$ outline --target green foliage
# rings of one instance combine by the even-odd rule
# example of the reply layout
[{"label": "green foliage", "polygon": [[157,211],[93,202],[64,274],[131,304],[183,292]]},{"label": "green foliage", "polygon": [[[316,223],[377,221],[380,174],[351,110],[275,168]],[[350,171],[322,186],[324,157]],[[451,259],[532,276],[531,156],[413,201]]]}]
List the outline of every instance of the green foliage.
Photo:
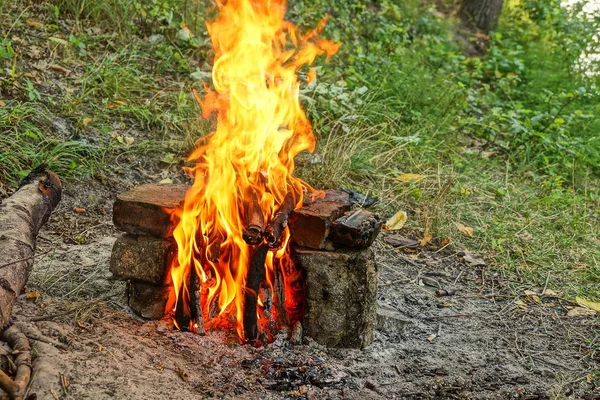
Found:
[{"label": "green foliage", "polygon": [[84,141],[48,133],[53,131],[50,116],[47,111],[38,104],[30,102],[18,102],[14,101],[0,108],[0,175],[0,179],[15,183],[25,176],[33,168],[44,163],[61,176],[68,177],[75,174],[88,173],[93,169],[97,152]]}]

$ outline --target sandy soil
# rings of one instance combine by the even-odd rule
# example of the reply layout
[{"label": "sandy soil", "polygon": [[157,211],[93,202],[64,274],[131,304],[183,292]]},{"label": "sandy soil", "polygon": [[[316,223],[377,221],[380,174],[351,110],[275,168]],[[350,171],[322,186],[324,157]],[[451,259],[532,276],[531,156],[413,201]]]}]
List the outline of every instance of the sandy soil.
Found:
[{"label": "sandy soil", "polygon": [[[212,332],[203,337],[171,330],[165,323],[142,321],[125,307],[124,283],[113,281],[107,265],[113,243],[118,234],[111,223],[110,206],[115,194],[126,187],[107,188],[106,184],[94,181],[66,188],[63,202],[38,238],[38,257],[28,287],[14,311],[14,319],[29,335],[33,344],[34,376],[28,392],[40,399],[154,399],[179,398],[270,399],[296,398],[315,399],[447,399],[456,398],[499,399],[600,398],[600,391],[590,373],[598,368],[598,360],[593,350],[598,328],[597,317],[567,317],[572,304],[551,295],[537,296],[504,279],[496,271],[466,263],[460,253],[447,249],[410,254],[387,245],[383,235],[375,246],[378,261],[380,317],[374,343],[366,350],[328,349],[305,337],[302,345],[291,346],[284,331],[273,344],[259,348],[239,344],[231,332]],[[456,292],[451,296],[436,296],[437,289]],[[73,213],[75,206],[87,209],[85,213]]]}]

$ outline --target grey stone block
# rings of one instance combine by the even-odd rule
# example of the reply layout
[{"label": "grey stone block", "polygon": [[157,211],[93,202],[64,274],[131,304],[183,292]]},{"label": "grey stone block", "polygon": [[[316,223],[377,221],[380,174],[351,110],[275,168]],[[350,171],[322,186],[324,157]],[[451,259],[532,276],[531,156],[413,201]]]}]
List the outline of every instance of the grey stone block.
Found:
[{"label": "grey stone block", "polygon": [[331,347],[364,348],[372,343],[376,317],[377,268],[371,248],[361,250],[349,249],[330,252],[294,247],[293,254],[297,266],[304,270],[306,282],[306,306],[304,323],[305,333],[318,343]]}]

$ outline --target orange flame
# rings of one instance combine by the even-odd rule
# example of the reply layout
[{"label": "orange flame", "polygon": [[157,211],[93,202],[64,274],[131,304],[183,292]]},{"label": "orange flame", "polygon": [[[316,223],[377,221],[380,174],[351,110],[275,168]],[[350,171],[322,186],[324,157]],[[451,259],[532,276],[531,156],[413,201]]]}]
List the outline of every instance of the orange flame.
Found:
[{"label": "orange flame", "polygon": [[[296,193],[296,205],[301,203],[303,191],[313,189],[294,175],[294,157],[302,151],[314,151],[315,139],[309,122],[299,102],[299,83],[297,72],[301,67],[312,63],[317,56],[326,53],[328,57],[337,51],[338,45],[316,37],[324,27],[325,19],[316,29],[301,35],[292,24],[284,20],[286,2],[282,0],[217,0],[218,14],[216,20],[207,24],[215,54],[212,76],[213,91],[205,87],[207,93],[203,99],[194,93],[201,104],[204,118],[216,112],[217,118],[216,130],[188,156],[197,163],[189,171],[194,177],[194,184],[187,193],[180,221],[174,232],[179,254],[171,267],[171,276],[176,298],[190,299],[189,279],[193,268],[207,294],[203,297],[202,312],[207,315],[212,304],[216,302],[220,316],[234,317],[239,337],[243,338],[243,298],[252,248],[243,239],[243,226],[252,205],[257,206],[266,227],[288,192]],[[293,274],[287,249],[289,234],[285,231],[284,247],[266,256],[266,281],[272,285],[275,267],[285,270],[288,278]],[[167,305],[167,312],[176,312],[177,299]],[[191,304],[183,304],[183,312],[189,316]],[[312,69],[307,78],[312,81],[316,73]],[[294,289],[286,287],[289,296],[294,296]],[[198,329],[190,322],[190,330]]]}]

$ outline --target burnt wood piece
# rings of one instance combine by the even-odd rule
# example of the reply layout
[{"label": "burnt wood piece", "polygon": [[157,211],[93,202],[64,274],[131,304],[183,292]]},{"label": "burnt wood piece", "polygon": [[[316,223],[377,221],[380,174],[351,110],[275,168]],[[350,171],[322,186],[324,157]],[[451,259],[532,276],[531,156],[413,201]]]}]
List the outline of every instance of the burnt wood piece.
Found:
[{"label": "burnt wood piece", "polygon": [[246,283],[244,290],[244,305],[243,318],[244,338],[248,341],[252,342],[257,340],[259,336],[257,316],[258,292],[260,283],[263,279],[265,271],[265,264],[266,258],[269,248],[267,244],[261,244],[253,249],[250,261]]},{"label": "burnt wood piece", "polygon": [[14,380],[0,370],[0,388],[8,395],[11,400],[22,400],[25,398],[26,390],[30,380],[32,368],[31,367],[31,351],[29,342],[27,338],[16,326],[12,325],[5,330],[2,335],[2,340],[8,343],[13,350],[14,354],[17,354],[14,363],[16,367],[16,372]]},{"label": "burnt wood piece", "polygon": [[42,167],[36,169],[23,181],[22,185],[15,193],[0,204],[0,253],[2,257],[0,264],[0,328],[9,321],[15,300],[27,282],[29,274],[34,262],[34,254],[36,243],[36,238],[40,228],[48,219],[61,198],[62,187],[59,178],[53,173]]},{"label": "burnt wood piece", "polygon": [[192,263],[190,277],[190,308],[191,320],[193,331],[199,335],[203,336],[206,334],[202,312],[201,305],[201,286],[199,277],[197,273],[196,269]]},{"label": "burnt wood piece", "polygon": [[289,318],[288,313],[286,309],[286,304],[285,285],[283,273],[278,267],[275,271],[274,283],[273,286],[274,292],[273,294],[274,298],[274,302],[276,313],[276,323],[281,326],[285,326],[289,325]]},{"label": "burnt wood piece", "polygon": [[296,203],[296,196],[293,190],[286,194],[282,203],[275,214],[271,223],[265,230],[265,237],[270,248],[276,247],[279,245],[279,241],[285,229],[288,225],[288,219],[295,207]]},{"label": "burnt wood piece", "polygon": [[289,219],[289,227],[293,242],[301,246],[314,249],[333,249],[332,242],[328,240],[333,222],[342,216],[346,212],[350,210],[351,206],[348,194],[343,191],[325,191],[325,197],[311,199],[309,195],[304,204],[304,206],[292,212]]},{"label": "burnt wood piece", "polygon": [[360,209],[345,213],[342,217],[334,221],[331,227],[331,233],[330,238],[334,243],[357,248],[367,248],[373,243],[379,233],[384,222],[380,216],[364,209]]},{"label": "burnt wood piece", "polygon": [[110,270],[114,278],[120,280],[133,280],[147,283],[155,285],[162,285],[165,281],[165,276],[173,259],[176,257],[177,251],[176,243],[171,239],[163,239],[146,236],[137,236],[129,234],[124,234],[116,240],[111,254],[110,265]]},{"label": "burnt wood piece", "polygon": [[264,222],[264,218],[256,193],[252,190],[248,195],[249,200],[244,203],[243,212],[244,220],[244,224],[242,233],[242,237],[247,244],[254,245],[258,244],[263,240]]},{"label": "burnt wood piece", "polygon": [[[128,304],[131,309],[144,319],[157,320],[162,319],[165,314],[165,309],[167,304],[176,304],[173,298],[169,303],[169,297],[174,295],[174,291],[172,286],[158,286],[140,282],[131,281],[127,286]],[[184,296],[181,294],[180,299]]]},{"label": "burnt wood piece", "polygon": [[208,248],[207,255],[208,260],[212,261],[213,262],[218,262],[220,258],[220,254],[221,240],[215,240],[210,244]]},{"label": "burnt wood piece", "polygon": [[179,220],[176,211],[182,209],[188,186],[179,184],[145,184],[118,195],[113,207],[113,223],[119,229],[125,232],[137,235],[148,235],[161,238],[171,238]]},{"label": "burnt wood piece", "polygon": [[329,347],[363,348],[372,343],[376,319],[377,297],[377,271],[373,252],[369,249],[344,249],[333,252],[299,248],[295,246],[291,250],[296,267],[304,269],[305,283],[305,306],[303,325],[305,335],[312,337],[316,342]]}]

